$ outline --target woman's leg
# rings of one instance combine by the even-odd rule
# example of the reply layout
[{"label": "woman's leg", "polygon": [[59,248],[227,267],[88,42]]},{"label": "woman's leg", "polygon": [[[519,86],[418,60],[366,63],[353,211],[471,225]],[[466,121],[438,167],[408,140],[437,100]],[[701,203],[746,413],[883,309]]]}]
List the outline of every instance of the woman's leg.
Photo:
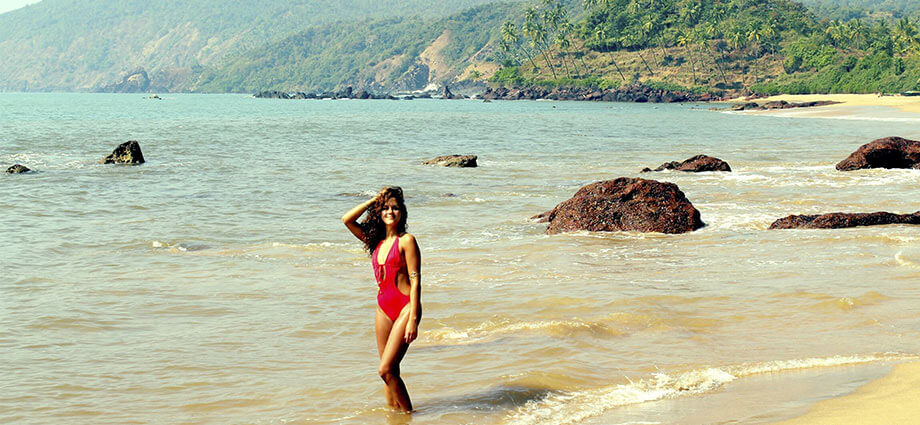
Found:
[{"label": "woman's leg", "polygon": [[[390,332],[393,326],[393,322],[389,318],[379,307],[376,308],[375,325],[376,337],[379,357],[382,359]],[[399,408],[389,387],[385,386],[384,391],[385,399],[388,406],[392,408]]]},{"label": "woman's leg", "polygon": [[378,371],[395,403],[395,408],[408,412],[412,410],[411,402],[404,383],[400,375],[400,364],[409,346],[405,343],[404,338],[405,330],[409,316],[408,304],[402,311],[391,328],[382,354]]}]

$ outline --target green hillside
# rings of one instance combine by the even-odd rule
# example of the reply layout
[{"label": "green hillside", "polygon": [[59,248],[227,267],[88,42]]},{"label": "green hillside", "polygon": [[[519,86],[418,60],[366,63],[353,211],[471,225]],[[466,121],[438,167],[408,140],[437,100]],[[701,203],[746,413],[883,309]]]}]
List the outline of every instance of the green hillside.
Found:
[{"label": "green hillside", "polygon": [[455,0],[435,3],[421,0],[269,0],[261,2],[247,2],[236,0],[163,0],[154,2],[135,0],[44,0],[38,3],[0,15],[0,80],[0,90],[86,90],[116,81],[127,72],[139,68],[147,69],[155,86],[171,89],[184,89],[190,78],[206,66],[229,54],[245,51],[285,37],[309,27],[340,21],[350,24],[370,18],[388,18],[404,16],[418,16],[431,19],[441,17],[496,0]]},{"label": "green hillside", "polygon": [[[458,77],[477,53],[498,36],[498,25],[520,6],[499,3],[470,9],[446,18],[429,21],[413,18],[401,18],[332,24],[308,29],[274,43],[229,57],[220,63],[203,71],[192,90],[208,92],[248,92],[264,90],[313,91],[326,90],[345,85],[381,90],[422,88],[430,82],[440,82]],[[433,58],[424,55],[427,48]]]}]

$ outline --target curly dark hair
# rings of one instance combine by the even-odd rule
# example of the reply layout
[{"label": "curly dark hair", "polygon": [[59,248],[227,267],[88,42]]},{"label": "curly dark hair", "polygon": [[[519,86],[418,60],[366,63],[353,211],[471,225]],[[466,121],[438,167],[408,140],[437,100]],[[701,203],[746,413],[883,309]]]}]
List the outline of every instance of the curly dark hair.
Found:
[{"label": "curly dark hair", "polygon": [[400,219],[397,225],[397,231],[398,235],[402,235],[406,233],[407,225],[407,212],[402,190],[399,186],[391,186],[383,189],[381,194],[366,209],[365,219],[361,223],[361,227],[365,235],[365,249],[369,255],[372,255],[377,246],[382,240],[386,238],[386,227],[381,218],[381,211],[384,205],[391,199],[395,199],[400,212]]}]

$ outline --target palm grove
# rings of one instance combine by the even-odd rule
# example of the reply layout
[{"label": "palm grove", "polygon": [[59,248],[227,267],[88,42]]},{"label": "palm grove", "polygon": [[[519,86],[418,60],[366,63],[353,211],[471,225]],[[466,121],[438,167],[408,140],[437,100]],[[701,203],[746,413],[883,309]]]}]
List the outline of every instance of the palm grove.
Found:
[{"label": "palm grove", "polygon": [[705,1],[695,0],[585,0],[580,4],[569,4],[555,0],[542,0],[535,4],[525,6],[517,18],[505,21],[501,26],[498,55],[502,68],[492,77],[492,81],[512,85],[570,85],[609,88],[636,81],[648,84],[687,88],[695,91],[736,90],[761,93],[894,92],[920,89],[920,26],[908,16],[897,17],[853,13],[848,20],[820,20],[799,3],[783,0],[756,1],[752,0]]}]

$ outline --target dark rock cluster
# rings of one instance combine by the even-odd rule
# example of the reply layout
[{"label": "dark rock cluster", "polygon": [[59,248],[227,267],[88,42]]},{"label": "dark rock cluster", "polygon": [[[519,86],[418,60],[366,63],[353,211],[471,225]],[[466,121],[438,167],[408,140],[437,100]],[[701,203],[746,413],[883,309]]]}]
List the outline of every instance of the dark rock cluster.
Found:
[{"label": "dark rock cluster", "polygon": [[448,167],[459,167],[466,168],[477,167],[477,155],[446,155],[444,156],[439,156],[429,160],[423,161],[421,165],[438,165]]},{"label": "dark rock cluster", "polygon": [[858,213],[841,213],[837,212],[817,215],[791,215],[777,220],[771,224],[770,229],[832,229],[862,226],[897,224],[911,224],[916,225],[920,224],[920,211],[910,214],[896,214],[888,212]]},{"label": "dark rock cluster", "polygon": [[642,84],[634,84],[616,89],[579,88],[575,87],[569,88],[556,88],[548,89],[539,87],[517,88],[487,88],[481,97],[487,100],[499,99],[504,100],[532,100],[541,99],[587,101],[606,101],[648,103],[665,103],[719,100],[716,96],[708,93],[698,94],[682,91],[674,91],[653,88]]},{"label": "dark rock cluster", "polygon": [[668,170],[672,170],[688,172],[721,171],[730,172],[731,169],[728,163],[720,159],[704,155],[696,155],[682,162],[675,161],[667,162],[654,169],[645,168],[640,172],[647,172]]},{"label": "dark rock cluster", "polygon": [[683,233],[695,230],[704,226],[699,212],[684,195],[675,184],[635,178],[620,177],[616,179],[593,183],[583,187],[571,198],[559,204],[552,210],[533,217],[549,224],[546,231],[550,234],[577,230],[598,231],[629,231],[671,233]]},{"label": "dark rock cluster", "polygon": [[264,91],[254,94],[254,97],[259,98],[294,99],[396,99],[394,96],[375,94],[363,89],[356,91],[350,86],[340,90],[329,92],[319,92],[313,93],[297,92],[291,93],[273,90],[274,91]]},{"label": "dark rock cluster", "polygon": [[793,108],[812,107],[832,105],[840,103],[841,102],[829,101],[790,102],[779,100],[781,101],[771,101],[762,103],[752,102],[741,103],[735,104],[730,107],[730,110],[735,111],[760,110],[789,109]]},{"label": "dark rock cluster", "polygon": [[885,137],[863,145],[845,159],[836,164],[836,169],[842,171],[849,171],[870,168],[920,168],[920,142],[899,137]]}]

